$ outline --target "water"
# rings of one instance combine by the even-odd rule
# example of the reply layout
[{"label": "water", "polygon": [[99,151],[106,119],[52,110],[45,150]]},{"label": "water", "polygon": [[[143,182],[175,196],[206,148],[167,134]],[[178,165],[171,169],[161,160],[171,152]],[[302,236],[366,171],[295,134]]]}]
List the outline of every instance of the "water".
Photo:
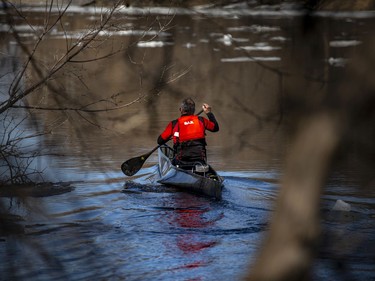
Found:
[{"label": "water", "polygon": [[[49,155],[38,158],[33,164],[44,169],[44,180],[70,183],[74,190],[60,195],[22,199],[3,197],[1,202],[13,216],[16,225],[10,233],[0,235],[1,273],[9,279],[32,280],[240,280],[246,273],[268,229],[278,192],[287,138],[280,124],[283,118],[280,108],[280,70],[288,67],[285,57],[293,46],[301,13],[286,11],[257,11],[240,8],[202,11],[159,9],[127,9],[117,16],[122,29],[101,36],[110,35],[111,44],[96,51],[95,56],[104,55],[108,50],[130,45],[109,61],[69,66],[65,75],[60,75],[56,86],[61,95],[55,96],[45,89],[29,98],[29,103],[52,107],[65,101],[71,107],[85,106],[100,97],[106,100],[105,106],[120,105],[137,100],[134,104],[119,110],[94,114],[83,112],[30,111],[31,116],[14,131],[39,131],[52,128],[54,133],[34,138],[33,142]],[[157,160],[156,153],[150,157],[141,171],[133,178],[126,178],[119,169],[123,161],[151,150],[156,144],[156,138],[170,120],[177,116],[179,102],[187,95],[192,96],[198,104],[205,102],[211,104],[220,125],[220,133],[208,135],[209,161],[225,179],[222,200],[218,201],[149,183]],[[371,188],[361,190],[355,176],[357,169],[345,163],[331,177],[322,197],[324,246],[318,254],[313,274],[313,280],[374,280],[374,195]],[[374,19],[371,13],[319,15],[323,39],[329,43],[326,52],[316,62],[336,73],[346,66],[356,48],[373,28]],[[75,7],[65,23],[65,29],[56,28],[41,49],[38,57],[46,61],[52,48],[57,56],[68,41],[80,37],[83,31],[97,20],[97,10]],[[2,20],[1,52],[15,56],[1,56],[2,73],[21,66],[20,51]],[[43,25],[43,10],[31,9],[28,16],[36,31]],[[23,40],[31,46],[35,39],[29,27],[17,21],[16,29],[21,32]],[[338,198],[351,204],[352,210],[348,213],[330,211]],[[2,79],[2,99],[10,79],[6,74]],[[152,91],[159,80],[165,85],[157,92]],[[13,109],[9,116],[19,116],[21,110]],[[160,24],[169,26],[159,33]],[[180,78],[170,83],[170,79],[181,74]],[[26,139],[22,147],[30,147]],[[156,34],[155,41],[147,41]],[[82,58],[91,57],[89,51]]]},{"label": "water", "polygon": [[[12,254],[17,256],[17,260],[8,260],[17,264],[17,276],[34,277],[38,279],[49,279],[51,274],[62,280],[67,276],[71,281],[99,277],[110,280],[120,280],[124,278],[131,280],[184,280],[194,278],[206,280],[239,278],[248,264],[250,258],[267,227],[267,219],[276,190],[273,185],[253,180],[228,176],[223,194],[224,200],[218,201],[192,194],[178,192],[172,188],[136,185],[124,187],[122,182],[112,183],[98,182],[75,184],[76,189],[70,193],[41,199],[35,198],[30,201],[32,205],[43,205],[49,212],[47,218],[35,217],[34,213],[27,216],[23,236],[25,241],[6,237],[2,244],[19,250]],[[47,261],[34,252],[32,271],[28,263],[30,254],[33,250],[32,242],[49,251]],[[222,267],[229,263],[231,267]],[[38,272],[33,271],[38,267]]]}]

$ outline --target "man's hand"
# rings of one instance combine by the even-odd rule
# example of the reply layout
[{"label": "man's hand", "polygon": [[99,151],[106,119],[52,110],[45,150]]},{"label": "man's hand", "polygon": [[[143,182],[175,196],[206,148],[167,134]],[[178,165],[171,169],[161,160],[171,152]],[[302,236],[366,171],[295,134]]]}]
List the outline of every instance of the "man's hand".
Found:
[{"label": "man's hand", "polygon": [[203,112],[204,111],[206,114],[211,112],[211,106],[205,103],[202,105]]}]

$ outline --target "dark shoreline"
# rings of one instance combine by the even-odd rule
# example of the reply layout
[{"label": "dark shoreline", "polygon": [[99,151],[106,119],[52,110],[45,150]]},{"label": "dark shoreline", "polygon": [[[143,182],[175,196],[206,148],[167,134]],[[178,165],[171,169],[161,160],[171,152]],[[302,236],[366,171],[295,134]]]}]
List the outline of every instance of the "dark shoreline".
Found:
[{"label": "dark shoreline", "polygon": [[[371,11],[375,10],[375,0],[360,0],[356,1],[348,0],[303,0],[299,1],[267,0],[255,0],[251,1],[247,0],[224,0],[212,2],[208,0],[192,0],[188,1],[178,0],[129,0],[124,2],[123,4],[129,7],[147,7],[151,6],[160,7],[181,7],[190,8],[200,6],[205,6],[213,8],[227,7],[231,5],[244,5],[248,8],[253,9],[259,9],[263,8],[267,9],[280,9],[284,6],[299,8],[305,8],[320,11]],[[77,0],[73,3],[82,7],[99,6],[108,6],[112,5],[114,1],[106,0]],[[41,6],[45,6],[45,0],[22,0],[20,1],[7,1],[9,2],[13,2],[14,6],[19,7]],[[9,8],[11,5],[4,6],[4,2],[0,7],[1,9]]]}]

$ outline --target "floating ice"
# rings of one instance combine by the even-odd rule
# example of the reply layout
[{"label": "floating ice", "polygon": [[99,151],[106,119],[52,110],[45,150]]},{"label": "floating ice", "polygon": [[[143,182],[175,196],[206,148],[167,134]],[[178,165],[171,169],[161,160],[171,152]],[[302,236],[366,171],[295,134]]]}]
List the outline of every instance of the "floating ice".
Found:
[{"label": "floating ice", "polygon": [[169,44],[166,43],[161,41],[141,41],[137,43],[138,48],[139,47],[146,48],[151,48],[162,47]]},{"label": "floating ice", "polygon": [[335,41],[332,41],[329,43],[330,47],[349,47],[356,46],[360,44],[361,44],[361,42],[356,40],[339,40]]},{"label": "floating ice", "polygon": [[223,37],[218,40],[219,41],[223,43],[224,45],[229,46],[232,44],[233,38],[232,40],[232,35],[230,34],[224,34]]},{"label": "floating ice", "polygon": [[351,206],[350,204],[345,202],[345,201],[338,199],[340,200],[337,200],[335,204],[332,209],[332,210],[337,211],[344,211],[348,212],[351,211]]},{"label": "floating ice", "polygon": [[282,59],[279,57],[235,57],[233,58],[223,58],[222,57],[221,62],[246,62],[263,61],[279,61]]},{"label": "floating ice", "polygon": [[328,59],[328,63],[333,66],[340,67],[344,67],[346,65],[347,61],[347,59],[341,58],[334,58],[331,57]]},{"label": "floating ice", "polygon": [[269,51],[281,49],[280,47],[275,47],[263,44],[256,44],[253,46],[246,46],[234,48],[237,50],[254,51]]}]

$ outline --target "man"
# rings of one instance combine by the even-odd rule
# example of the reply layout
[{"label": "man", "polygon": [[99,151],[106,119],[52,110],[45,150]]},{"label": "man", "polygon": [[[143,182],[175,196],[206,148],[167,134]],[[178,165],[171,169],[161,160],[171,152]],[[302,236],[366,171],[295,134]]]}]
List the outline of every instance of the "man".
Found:
[{"label": "man", "polygon": [[206,148],[205,131],[207,130],[213,132],[219,131],[219,126],[214,115],[211,111],[211,107],[205,103],[202,106],[203,111],[205,112],[208,118],[194,115],[195,109],[195,104],[191,97],[183,100],[180,108],[181,116],[177,119],[170,122],[158,138],[157,142],[160,145],[164,144],[171,138],[173,138],[175,157],[173,161],[174,165],[189,169],[193,165],[198,162],[204,164],[206,163]]}]

